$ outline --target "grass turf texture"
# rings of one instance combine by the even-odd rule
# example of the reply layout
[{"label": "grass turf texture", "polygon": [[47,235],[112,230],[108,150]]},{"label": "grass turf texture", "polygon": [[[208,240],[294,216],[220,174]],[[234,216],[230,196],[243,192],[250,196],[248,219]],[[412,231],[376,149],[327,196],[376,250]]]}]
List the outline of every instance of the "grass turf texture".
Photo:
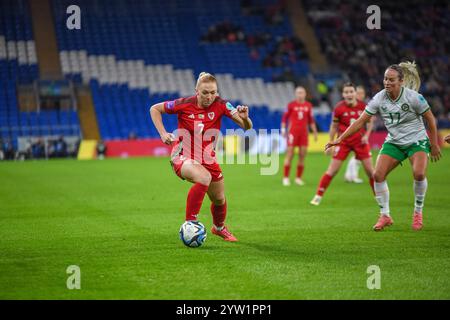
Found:
[{"label": "grass turf texture", "polygon": [[[178,237],[178,230],[183,221],[186,195],[190,184],[179,179],[173,174],[166,158],[110,159],[103,161],[80,161],[68,160],[13,163],[0,163],[0,298],[7,299],[450,299],[450,208],[448,190],[450,151],[446,149],[442,160],[436,164],[430,164],[428,172],[429,187],[425,204],[424,229],[418,233],[411,230],[411,219],[413,208],[412,173],[408,162],[390,175],[391,209],[395,224],[387,230],[379,233],[370,230],[377,218],[377,207],[367,184],[357,185],[343,182],[343,169],[333,181],[319,208],[308,204],[330,159],[322,154],[308,154],[304,178],[306,186],[281,186],[281,169],[276,176],[261,176],[257,165],[223,165],[228,203],[228,225],[241,242],[228,244],[209,232],[212,222],[208,198],[201,209],[200,220],[208,228],[208,238],[201,248],[191,249],[184,246]],[[66,269],[70,264],[81,267],[81,290],[68,290]],[[367,290],[367,267],[376,264],[381,268],[381,290]]]}]

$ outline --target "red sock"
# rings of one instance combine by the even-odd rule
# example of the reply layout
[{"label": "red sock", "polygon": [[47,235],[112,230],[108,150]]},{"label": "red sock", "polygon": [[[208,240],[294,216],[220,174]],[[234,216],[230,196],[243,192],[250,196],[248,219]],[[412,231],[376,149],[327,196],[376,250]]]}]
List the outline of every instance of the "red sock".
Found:
[{"label": "red sock", "polygon": [[374,179],[371,177],[369,181],[371,187],[374,194],[375,195],[374,183]]},{"label": "red sock", "polygon": [[203,200],[208,189],[208,186],[199,183],[195,183],[188,192],[186,210],[186,221],[197,220],[197,216],[200,211],[202,204]]},{"label": "red sock", "polygon": [[217,227],[223,227],[227,212],[227,204],[226,202],[222,205],[218,206],[213,203],[211,203],[211,211],[213,218],[213,224]]},{"label": "red sock", "polygon": [[322,177],[320,181],[319,186],[317,190],[317,195],[322,196],[328,187],[330,183],[333,178],[333,177],[325,173]]},{"label": "red sock", "polygon": [[296,174],[297,178],[301,178],[303,173],[304,167],[304,165],[298,165],[297,168],[297,172]]},{"label": "red sock", "polygon": [[290,169],[290,165],[284,165],[284,176],[285,178],[289,177]]}]

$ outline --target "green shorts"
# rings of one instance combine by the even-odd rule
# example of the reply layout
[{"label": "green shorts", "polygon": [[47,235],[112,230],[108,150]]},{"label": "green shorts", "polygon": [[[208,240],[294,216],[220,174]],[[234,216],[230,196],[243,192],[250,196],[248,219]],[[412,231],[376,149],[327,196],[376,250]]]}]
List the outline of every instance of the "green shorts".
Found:
[{"label": "green shorts", "polygon": [[380,154],[385,154],[401,162],[407,158],[411,157],[416,152],[422,151],[428,154],[430,153],[430,143],[429,139],[424,139],[417,142],[411,145],[407,146],[400,146],[387,142],[383,143],[383,145],[380,151]]}]

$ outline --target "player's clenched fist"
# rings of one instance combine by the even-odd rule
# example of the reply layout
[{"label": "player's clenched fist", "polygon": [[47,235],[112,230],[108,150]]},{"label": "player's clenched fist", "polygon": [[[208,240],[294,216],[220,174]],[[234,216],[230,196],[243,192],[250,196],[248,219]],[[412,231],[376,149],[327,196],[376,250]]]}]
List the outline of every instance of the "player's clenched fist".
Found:
[{"label": "player's clenched fist", "polygon": [[248,106],[237,106],[237,110],[239,115],[242,119],[247,119],[249,115],[249,110]]}]

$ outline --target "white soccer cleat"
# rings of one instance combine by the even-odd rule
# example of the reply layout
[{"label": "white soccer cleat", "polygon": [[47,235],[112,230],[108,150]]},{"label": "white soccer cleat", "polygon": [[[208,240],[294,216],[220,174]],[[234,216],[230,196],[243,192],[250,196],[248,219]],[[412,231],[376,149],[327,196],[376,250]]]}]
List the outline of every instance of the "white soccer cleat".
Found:
[{"label": "white soccer cleat", "polygon": [[359,178],[355,178],[351,181],[354,183],[358,184],[362,184],[363,182],[363,180]]},{"label": "white soccer cleat", "polygon": [[322,199],[322,197],[318,195],[315,195],[313,199],[310,202],[311,206],[312,205],[318,206],[320,203]]},{"label": "white soccer cleat", "polygon": [[285,178],[287,177],[283,178],[282,182],[283,186],[290,186],[290,182],[289,178]]},{"label": "white soccer cleat", "polygon": [[300,178],[295,178],[295,183],[300,186],[301,186],[305,185],[304,181]]},{"label": "white soccer cleat", "polygon": [[360,184],[364,182],[363,180],[357,177],[354,177],[346,175],[344,178],[344,181],[348,183],[353,183]]}]

